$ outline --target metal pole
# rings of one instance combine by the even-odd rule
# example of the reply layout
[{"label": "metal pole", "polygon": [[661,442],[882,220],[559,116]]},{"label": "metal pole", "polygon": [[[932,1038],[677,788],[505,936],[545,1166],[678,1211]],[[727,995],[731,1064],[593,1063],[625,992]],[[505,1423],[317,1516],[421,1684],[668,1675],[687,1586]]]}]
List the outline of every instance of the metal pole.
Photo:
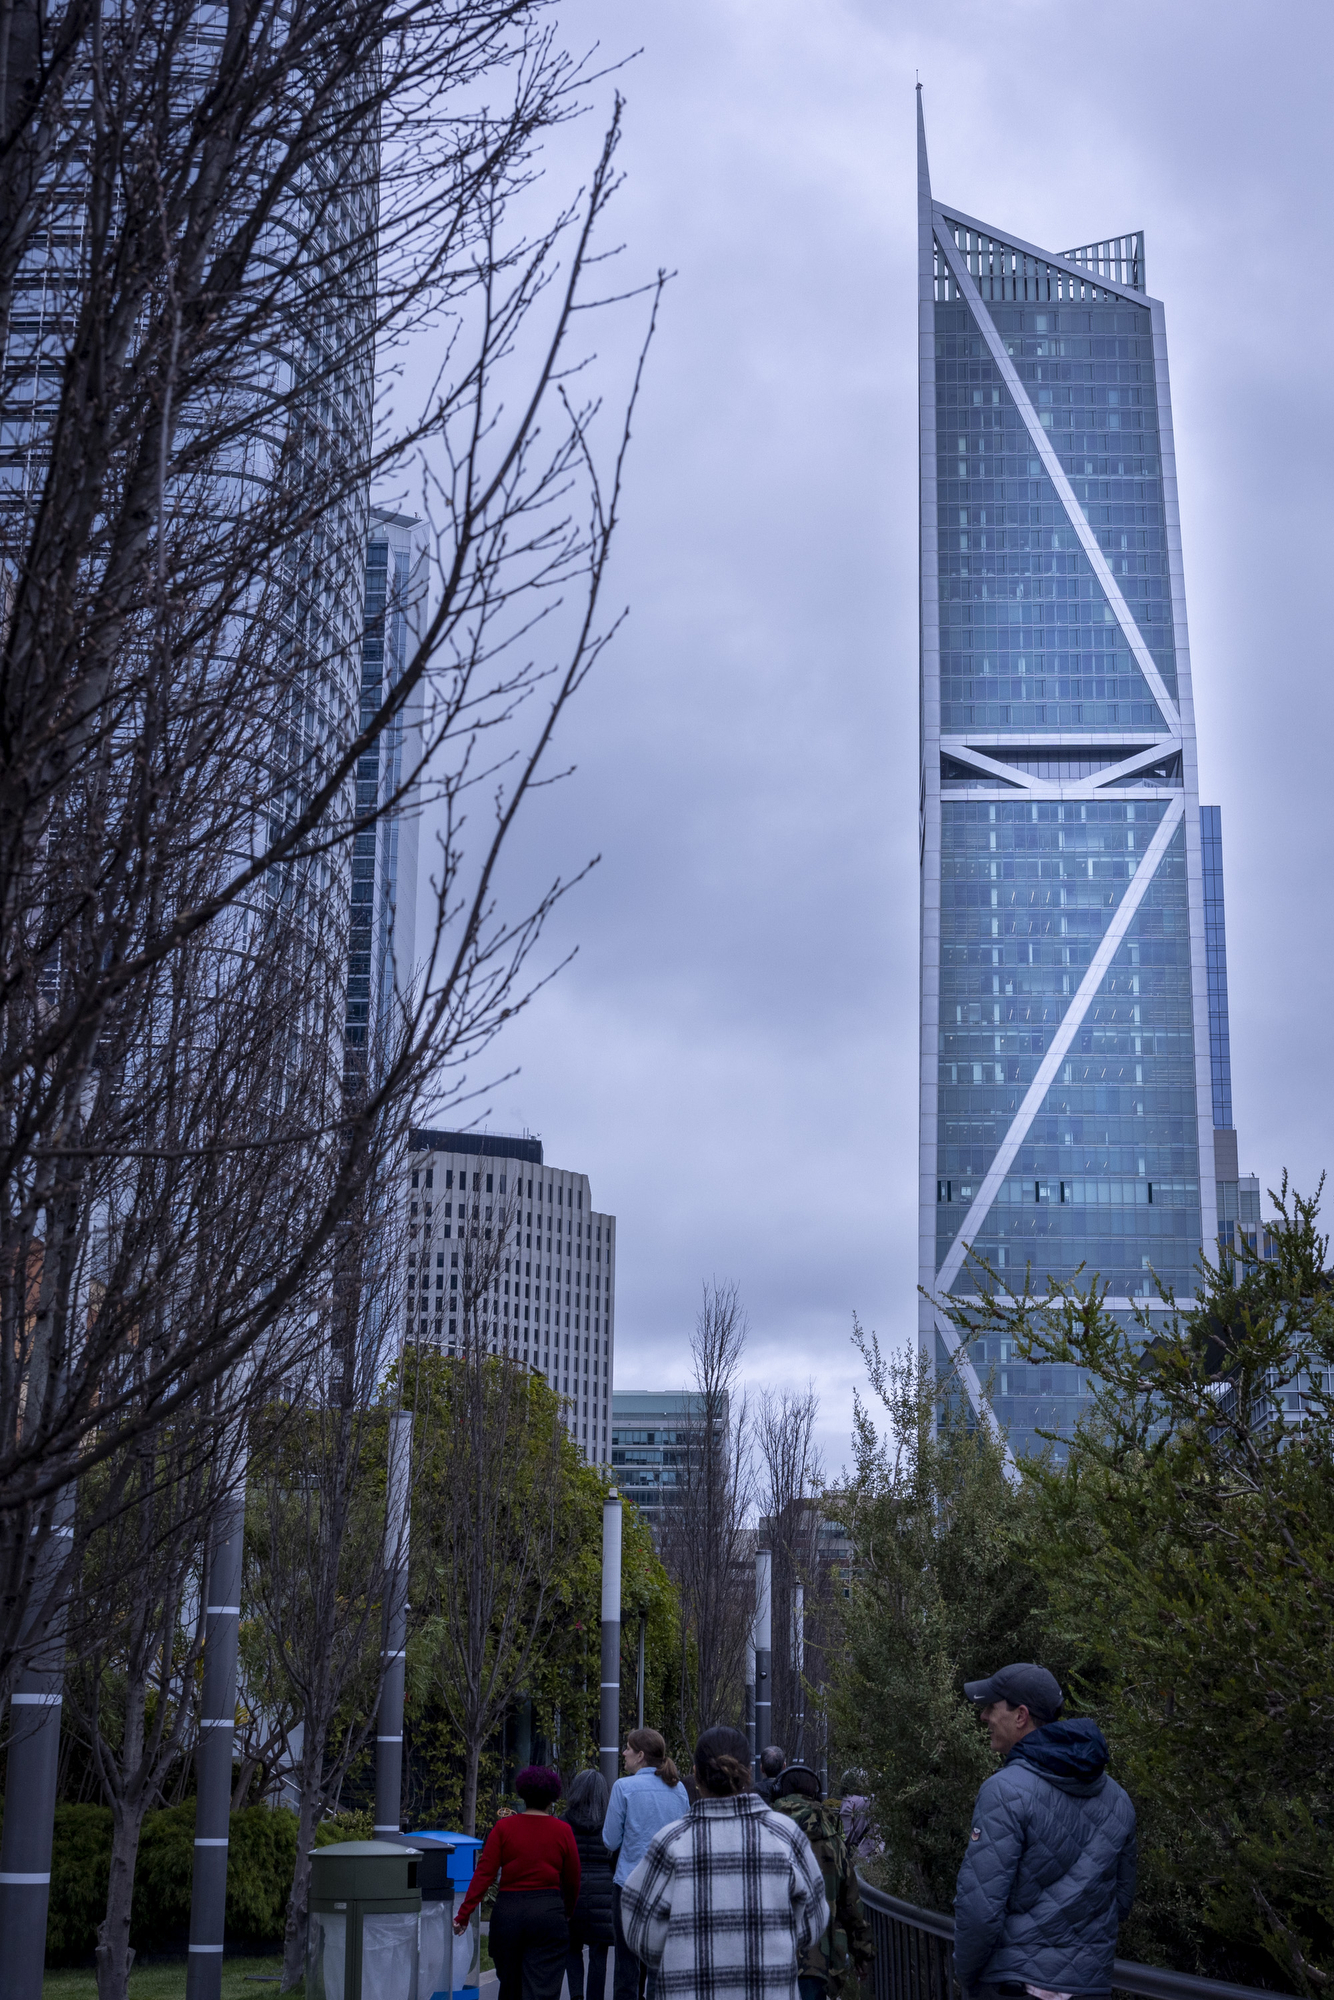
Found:
[{"label": "metal pole", "polygon": [[243,1460],[215,1515],[209,1556],[202,1701],[196,1758],[197,1796],[186,2000],[220,2000],[237,1682],[237,1665],[245,1508],[245,1466]]},{"label": "metal pole", "polygon": [[602,1774],[609,1786],[616,1781],[619,1758],[619,1668],[620,1664],[622,1509],[617,1491],[613,1486],[604,1503],[603,1524],[601,1701],[600,1706],[600,1766]]},{"label": "metal pole", "polygon": [[745,1725],[748,1741],[750,1762],[754,1773],[757,1754],[755,1700],[756,1691],[755,1678],[755,1655],[754,1629],[747,1637],[747,1648],[745,1690]]},{"label": "metal pole", "polygon": [[402,1828],[402,1763],[410,1510],[409,1497],[413,1414],[399,1410],[389,1418],[385,1547],[386,1617],[382,1683],[377,1719],[375,1778],[376,1783],[374,1837],[398,1841]]},{"label": "metal pole", "polygon": [[791,1654],[793,1681],[794,1736],[794,1760],[804,1759],[805,1694],[804,1685],[804,1584],[797,1583],[793,1587],[791,1613]]},{"label": "metal pole", "polygon": [[[8,1749],[3,1834],[0,1838],[0,1993],[4,2000],[40,2000],[43,1985],[55,1801],[59,1751],[67,1600],[62,1592],[42,1641],[34,1649],[11,1697],[11,1736]],[[46,1544],[39,1552],[31,1602],[33,1616],[40,1617],[72,1539],[73,1490],[69,1488],[58,1497]]]},{"label": "metal pole", "polygon": [[759,1779],[759,1757],[771,1741],[772,1641],[771,1608],[772,1555],[770,1550],[756,1550],[756,1603],[754,1633],[755,1661],[755,1738],[756,1748],[755,1779]]},{"label": "metal pole", "polygon": [[645,1672],[646,1613],[641,1612],[639,1620],[637,1678],[637,1725],[641,1730],[644,1726]]}]

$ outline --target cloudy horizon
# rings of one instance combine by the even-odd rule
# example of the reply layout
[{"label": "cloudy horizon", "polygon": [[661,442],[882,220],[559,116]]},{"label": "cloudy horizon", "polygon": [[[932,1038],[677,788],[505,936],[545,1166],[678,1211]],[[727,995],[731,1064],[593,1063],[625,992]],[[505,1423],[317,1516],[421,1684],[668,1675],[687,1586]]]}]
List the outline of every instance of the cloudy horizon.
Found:
[{"label": "cloudy horizon", "polygon": [[[535,803],[518,837],[516,883],[603,859],[551,921],[542,962],[578,954],[496,1045],[487,1076],[513,1071],[474,1106],[488,1130],[539,1133],[549,1162],[589,1174],[596,1204],[618,1215],[617,1388],[678,1386],[702,1281],[735,1280],[752,1321],[745,1375],[752,1386],[816,1384],[827,1465],[844,1463],[859,1363],[850,1343],[852,1312],[894,1346],[915,1328],[917,1104],[917,522],[914,82],[921,73],[934,190],[966,211],[1050,249],[1143,227],[1149,291],[1166,303],[1203,799],[1223,807],[1234,1101],[1242,1169],[1310,1188],[1325,1167],[1332,1080],[1306,1019],[1330,975],[1313,891],[1334,847],[1334,805],[1323,769],[1334,700],[1319,609],[1331,511],[1322,458],[1331,398],[1309,329],[1329,323],[1328,229],[1315,197],[1329,179],[1327,18],[1312,5],[1098,9],[1039,0],[918,7],[733,0],[631,6],[580,0],[560,11],[567,42],[631,61],[617,79],[627,99],[616,227],[628,273],[673,269],[636,430],[612,587],[631,617],[560,732],[574,775]],[[554,151],[553,175],[595,144],[593,117]]]}]

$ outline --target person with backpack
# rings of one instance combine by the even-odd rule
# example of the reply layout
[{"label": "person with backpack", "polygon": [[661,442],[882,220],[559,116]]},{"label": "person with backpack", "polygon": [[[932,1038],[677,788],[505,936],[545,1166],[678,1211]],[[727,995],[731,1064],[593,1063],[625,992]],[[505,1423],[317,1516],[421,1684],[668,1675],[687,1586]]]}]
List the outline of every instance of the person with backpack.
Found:
[{"label": "person with backpack", "polygon": [[613,1890],[613,1912],[615,1928],[614,2000],[638,2000],[641,1984],[641,1967],[625,1939],[620,1912],[623,1887],[644,1854],[655,1832],[683,1817],[692,1807],[674,1762],[668,1757],[665,1739],[656,1729],[639,1728],[629,1731],[623,1756],[627,1775],[613,1784],[602,1835],[605,1846],[616,1854]]},{"label": "person with backpack", "polygon": [[[598,1770],[582,1769],[570,1782],[564,1819],[574,1835],[581,1865],[579,1896],[570,1922],[567,1973],[569,2000],[589,2000],[604,2000],[608,1948],[615,1942],[613,1910],[613,1861],[601,1833],[609,1801],[609,1788]],[[588,1950],[587,1980],[585,1985],[584,1948]]]},{"label": "person with backpack", "polygon": [[654,1834],[644,1856],[622,1889],[622,1925],[631,1948],[656,1974],[658,2000],[798,2000],[798,1972],[805,1954],[830,1923],[822,1874],[807,1837],[791,1818],[770,1808],[751,1787],[748,1738],[735,1728],[716,1726],[702,1733],[693,1760],[701,1792],[687,1818]]},{"label": "person with backpack", "polygon": [[955,1896],[955,1970],[965,1993],[987,2000],[997,1992],[1032,1996],[1032,2000],[1066,2000],[1110,1994],[1118,1930],[1133,1902],[1136,1872],[1136,1814],[1127,1793],[1105,1773],[1110,1749],[1092,1719],[1060,1720],[1063,1694],[1052,1673],[1034,1663],[1014,1663],[962,1690],[987,1727],[991,1746],[1005,1761],[980,1787]]},{"label": "person with backpack", "polygon": [[874,1950],[870,1925],[861,1902],[853,1858],[849,1851],[843,1820],[837,1805],[824,1803],[819,1778],[810,1767],[800,1763],[787,1766],[774,1782],[773,1809],[789,1815],[806,1836],[821,1870],[830,1919],[824,1931],[808,1946],[798,1965],[799,2000],[835,2000],[843,1991],[850,1966],[860,1980],[868,1975]]}]

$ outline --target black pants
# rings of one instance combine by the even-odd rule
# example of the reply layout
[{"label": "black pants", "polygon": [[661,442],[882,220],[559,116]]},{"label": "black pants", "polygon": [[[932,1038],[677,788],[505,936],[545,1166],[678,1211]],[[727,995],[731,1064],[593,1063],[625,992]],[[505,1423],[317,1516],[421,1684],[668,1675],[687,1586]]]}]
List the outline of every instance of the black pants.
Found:
[{"label": "black pants", "polygon": [[569,1942],[569,1927],[561,1894],[553,1891],[502,1891],[497,1895],[490,1922],[489,1943],[491,1956],[499,1976],[499,2000],[560,2000]]},{"label": "black pants", "polygon": [[[608,1949],[608,1944],[586,1936],[583,1926],[577,1916],[571,1923],[566,1970],[570,2000],[604,2000]],[[588,1962],[586,1987],[583,1954],[586,1943],[588,1950]]]},{"label": "black pants", "polygon": [[646,1968],[635,1956],[626,1942],[622,1919],[621,1888],[613,1886],[613,1913],[615,1936],[615,1956],[613,1986],[613,2000],[641,2000],[645,1992]]}]

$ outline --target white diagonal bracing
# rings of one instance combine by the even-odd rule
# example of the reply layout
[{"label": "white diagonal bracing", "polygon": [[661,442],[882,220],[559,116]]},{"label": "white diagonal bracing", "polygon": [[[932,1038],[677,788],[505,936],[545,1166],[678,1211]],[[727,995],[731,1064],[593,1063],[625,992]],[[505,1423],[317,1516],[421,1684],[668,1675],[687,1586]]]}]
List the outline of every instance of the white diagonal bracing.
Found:
[{"label": "white diagonal bracing", "polygon": [[1017,789],[1039,796],[1055,795],[1049,782],[970,746],[965,739],[942,737],[940,746],[943,754],[953,757],[989,774],[1000,777]]},{"label": "white diagonal bracing", "polygon": [[1130,758],[1108,767],[1098,775],[1096,781],[1099,787],[1106,787],[1181,752],[1182,745],[1180,740],[1162,739],[1151,747]]},{"label": "white diagonal bracing", "polygon": [[1072,1043],[1184,815],[1184,800],[1180,795],[1169,804],[1138,867],[1045,1054],[935,1279],[938,1297],[947,1293],[963,1264],[966,1251],[987,1214]]},{"label": "white diagonal bracing", "polygon": [[1012,1481],[1018,1478],[1017,1467],[1005,1431],[982,1387],[977,1371],[957,1330],[945,1312],[937,1308],[935,1315],[935,1328],[950,1353],[958,1378],[978,1419],[1004,1447],[1006,1476]]},{"label": "white diagonal bracing", "polygon": [[936,239],[959,288],[971,310],[993,359],[1011,396],[1118,623],[1163,716],[1173,733],[1180,736],[1180,715],[1067,476],[984,303],[950,230],[945,211],[936,207]]},{"label": "white diagonal bracing", "polygon": [[[1169,736],[1158,738],[1153,744],[1107,765],[1084,779],[1044,779],[996,757],[964,736],[941,736],[940,745],[942,753],[986,773],[1002,778],[1017,789],[1036,798],[1099,797],[1103,789],[1139,772],[1182,750],[1180,738]],[[1080,743],[1068,753],[1075,757],[1087,747]],[[1041,746],[1024,743],[1023,747],[1036,754]],[[1006,744],[1018,746],[1020,739],[1009,737]]]}]

